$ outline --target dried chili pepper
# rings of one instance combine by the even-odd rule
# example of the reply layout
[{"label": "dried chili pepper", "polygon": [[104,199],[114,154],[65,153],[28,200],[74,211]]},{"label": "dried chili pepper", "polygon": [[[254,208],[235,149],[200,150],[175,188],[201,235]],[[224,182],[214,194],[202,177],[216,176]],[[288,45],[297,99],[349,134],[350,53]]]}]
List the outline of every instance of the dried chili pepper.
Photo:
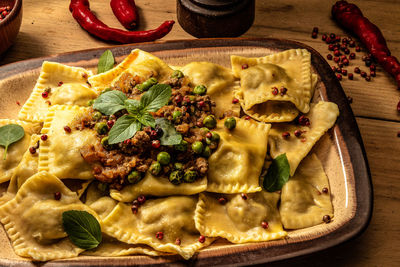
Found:
[{"label": "dried chili pepper", "polygon": [[133,30],[137,25],[138,19],[138,14],[134,0],[111,0],[110,5],[114,14],[119,21],[125,28],[129,30]]},{"label": "dried chili pepper", "polygon": [[399,90],[400,88],[400,64],[396,57],[392,56],[388,47],[387,46],[386,41],[378,27],[372,23],[365,17],[363,15],[361,11],[356,5],[343,1],[338,1],[332,8],[332,14],[335,20],[336,20],[345,28],[356,34],[364,45],[366,46],[368,50],[383,67],[386,71],[394,77],[397,83]]},{"label": "dried chili pepper", "polygon": [[72,14],[75,19],[80,25],[83,28],[91,34],[99,38],[104,40],[113,41],[121,43],[129,43],[151,41],[161,38],[171,31],[174,22],[175,24],[174,20],[166,21],[157,28],[157,29],[145,31],[141,31],[131,32],[113,28],[108,27],[107,25],[102,22],[91,12],[88,0],[71,0],[69,8]]}]

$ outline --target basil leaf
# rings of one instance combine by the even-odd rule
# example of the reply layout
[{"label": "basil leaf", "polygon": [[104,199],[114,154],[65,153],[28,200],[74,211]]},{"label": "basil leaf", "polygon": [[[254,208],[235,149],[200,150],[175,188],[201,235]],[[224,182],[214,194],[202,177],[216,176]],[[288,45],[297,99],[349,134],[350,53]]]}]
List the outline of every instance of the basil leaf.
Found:
[{"label": "basil leaf", "polygon": [[65,232],[67,233],[71,242],[80,248],[85,249],[91,249],[95,248],[100,244],[102,240],[102,236],[100,224],[93,215],[85,211],[74,210],[71,210],[63,212],[62,217],[62,221]]},{"label": "basil leaf", "polygon": [[156,125],[157,125],[163,130],[163,134],[161,138],[160,137],[161,145],[177,145],[181,143],[182,139],[182,135],[177,132],[175,128],[167,119],[163,118],[158,118],[154,121],[156,121]]},{"label": "basil leaf", "polygon": [[272,164],[269,166],[268,171],[265,177],[264,176],[263,186],[266,191],[270,192],[274,192],[282,189],[283,185],[289,180],[290,176],[290,166],[285,153],[284,153],[273,159]]},{"label": "basil leaf", "polygon": [[22,126],[15,124],[10,124],[0,127],[0,146],[3,146],[4,148],[3,160],[6,160],[7,151],[9,146],[23,138],[25,134],[24,129]]},{"label": "basil leaf", "polygon": [[145,111],[154,112],[158,110],[162,107],[167,104],[172,93],[172,90],[170,86],[165,84],[157,84],[153,86],[147,91],[147,92],[143,94],[140,100],[142,106]]},{"label": "basil leaf", "polygon": [[115,60],[113,55],[111,51],[110,50],[106,50],[100,57],[98,64],[98,74],[105,72],[113,68],[114,66]]},{"label": "basil leaf", "polygon": [[132,99],[128,99],[126,100],[125,101],[125,106],[128,112],[132,114],[136,114],[140,113],[140,112],[142,108],[140,101]]},{"label": "basil leaf", "polygon": [[122,142],[134,136],[134,135],[141,127],[141,125],[134,116],[130,115],[124,115],[117,120],[114,125],[111,129],[109,133],[109,137],[108,142],[110,144],[114,144]]},{"label": "basil leaf", "polygon": [[153,116],[149,113],[148,112],[144,112],[137,116],[138,121],[142,124],[146,126],[151,126],[149,127],[155,128],[155,120]]},{"label": "basil leaf", "polygon": [[111,115],[117,112],[118,111],[125,109],[125,101],[127,98],[125,94],[120,91],[116,90],[112,90],[114,91],[110,91],[103,93],[94,101],[93,108],[97,110],[106,115]]}]

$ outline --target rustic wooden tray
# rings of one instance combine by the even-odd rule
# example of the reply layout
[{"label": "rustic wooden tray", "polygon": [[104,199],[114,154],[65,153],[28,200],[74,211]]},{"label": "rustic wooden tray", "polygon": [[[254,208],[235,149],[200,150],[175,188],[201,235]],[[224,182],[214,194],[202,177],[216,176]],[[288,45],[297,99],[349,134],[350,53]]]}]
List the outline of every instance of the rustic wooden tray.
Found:
[{"label": "rustic wooden tray", "polygon": [[[288,40],[270,39],[204,39],[200,40],[185,40],[110,47],[119,63],[133,48],[139,48],[152,53],[174,66],[180,66],[193,61],[208,61],[230,67],[230,54],[256,57],[292,48],[305,48],[312,53],[313,71],[320,76],[313,102],[320,100],[331,101],[339,105],[340,115],[335,126],[317,144],[313,150],[321,160],[330,182],[335,217],[331,223],[294,231],[289,231],[287,239],[268,242],[234,245],[221,239],[195,256],[189,261],[184,261],[178,256],[158,257],[136,256],[105,258],[82,256],[72,259],[47,262],[45,266],[71,266],[94,265],[100,266],[115,265],[143,265],[164,264],[204,266],[209,265],[246,265],[276,261],[314,252],[331,247],[355,237],[365,230],[370,220],[372,209],[372,185],[367,160],[362,141],[355,119],[342,88],[325,60],[313,49],[303,44]],[[41,64],[45,60],[94,69],[97,65],[98,59],[106,48],[74,52],[19,62],[0,67],[0,118],[15,118],[20,108],[15,102],[24,103],[31,92],[39,73]],[[15,255],[2,226],[0,232],[0,265],[17,266],[23,265],[27,266],[35,264]]]}]

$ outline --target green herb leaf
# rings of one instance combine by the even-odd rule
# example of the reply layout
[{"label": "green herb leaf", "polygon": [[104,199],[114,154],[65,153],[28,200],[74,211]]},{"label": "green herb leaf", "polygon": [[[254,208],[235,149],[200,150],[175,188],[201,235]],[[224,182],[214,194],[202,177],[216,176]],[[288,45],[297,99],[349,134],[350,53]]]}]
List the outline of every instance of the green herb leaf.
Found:
[{"label": "green herb leaf", "polygon": [[73,210],[69,210],[62,213],[62,221],[65,232],[67,233],[72,243],[79,247],[83,249],[91,249],[95,248],[100,244],[102,240],[102,236],[100,224],[93,215],[85,211]]},{"label": "green herb leaf", "polygon": [[154,121],[156,121],[156,125],[157,125],[163,130],[163,134],[161,138],[160,137],[161,145],[176,145],[180,144],[182,140],[182,136],[178,132],[177,133],[175,128],[167,119],[163,118],[158,118]]},{"label": "green herb leaf", "polygon": [[137,119],[137,118],[131,115],[124,115],[117,120],[114,125],[111,129],[109,133],[109,141],[108,139],[109,144],[114,144],[122,142],[134,136],[135,133],[141,128],[141,124]]},{"label": "green herb leaf", "polygon": [[284,153],[273,159],[272,163],[269,167],[266,175],[264,178],[263,185],[264,189],[268,191],[269,192],[274,192],[282,189],[283,185],[289,180],[290,176],[290,166],[285,153]]},{"label": "green herb leaf", "polygon": [[100,57],[98,64],[98,74],[105,72],[113,68],[114,66],[115,60],[113,55],[111,51],[110,50],[106,50]]},{"label": "green herb leaf", "polygon": [[3,160],[6,160],[7,151],[9,146],[23,138],[25,134],[24,129],[22,126],[15,124],[10,124],[0,127],[0,146],[3,146],[4,148]]},{"label": "green herb leaf", "polygon": [[125,100],[125,106],[128,112],[132,114],[139,114],[142,109],[142,107],[140,101],[132,99],[129,99]]},{"label": "green herb leaf", "polygon": [[171,98],[172,91],[171,87],[169,85],[163,84],[157,84],[153,86],[147,91],[147,92],[143,94],[140,100],[142,106],[144,110],[150,112],[154,112],[156,111],[168,103],[170,96]]},{"label": "green herb leaf", "polygon": [[146,126],[155,127],[155,120],[153,116],[149,113],[147,112],[146,112],[139,114],[137,117],[138,121],[142,124]]},{"label": "green herb leaf", "polygon": [[125,94],[120,91],[116,90],[112,90],[114,91],[110,91],[103,93],[94,101],[93,108],[100,111],[102,113],[106,115],[111,115],[117,112],[126,108],[125,105],[125,101],[127,98]]}]

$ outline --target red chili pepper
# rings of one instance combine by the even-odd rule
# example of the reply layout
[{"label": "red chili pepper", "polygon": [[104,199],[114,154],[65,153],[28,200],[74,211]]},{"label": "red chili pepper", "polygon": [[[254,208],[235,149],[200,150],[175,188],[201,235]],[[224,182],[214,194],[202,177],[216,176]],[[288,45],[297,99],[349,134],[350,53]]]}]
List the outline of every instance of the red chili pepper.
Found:
[{"label": "red chili pepper", "polygon": [[137,25],[138,19],[138,14],[134,0],[111,0],[110,5],[114,14],[119,21],[125,28],[129,30],[133,30]]},{"label": "red chili pepper", "polygon": [[400,64],[396,57],[392,56],[388,47],[387,46],[386,41],[378,27],[372,23],[365,17],[363,15],[361,11],[356,5],[343,1],[338,1],[332,8],[332,15],[343,27],[355,33],[360,39],[363,44],[367,47],[368,51],[372,54],[388,73],[394,77],[397,83],[399,90],[400,88]]},{"label": "red chili pepper", "polygon": [[153,41],[157,39],[161,38],[171,31],[172,27],[175,22],[172,20],[166,21],[162,24],[156,29],[145,31],[141,31],[131,32],[109,27],[98,19],[95,15],[91,12],[88,0],[71,0],[69,8],[72,14],[75,19],[80,25],[83,28],[91,34],[96,36],[101,39],[109,41],[113,41],[121,43],[129,43],[140,42]]}]

